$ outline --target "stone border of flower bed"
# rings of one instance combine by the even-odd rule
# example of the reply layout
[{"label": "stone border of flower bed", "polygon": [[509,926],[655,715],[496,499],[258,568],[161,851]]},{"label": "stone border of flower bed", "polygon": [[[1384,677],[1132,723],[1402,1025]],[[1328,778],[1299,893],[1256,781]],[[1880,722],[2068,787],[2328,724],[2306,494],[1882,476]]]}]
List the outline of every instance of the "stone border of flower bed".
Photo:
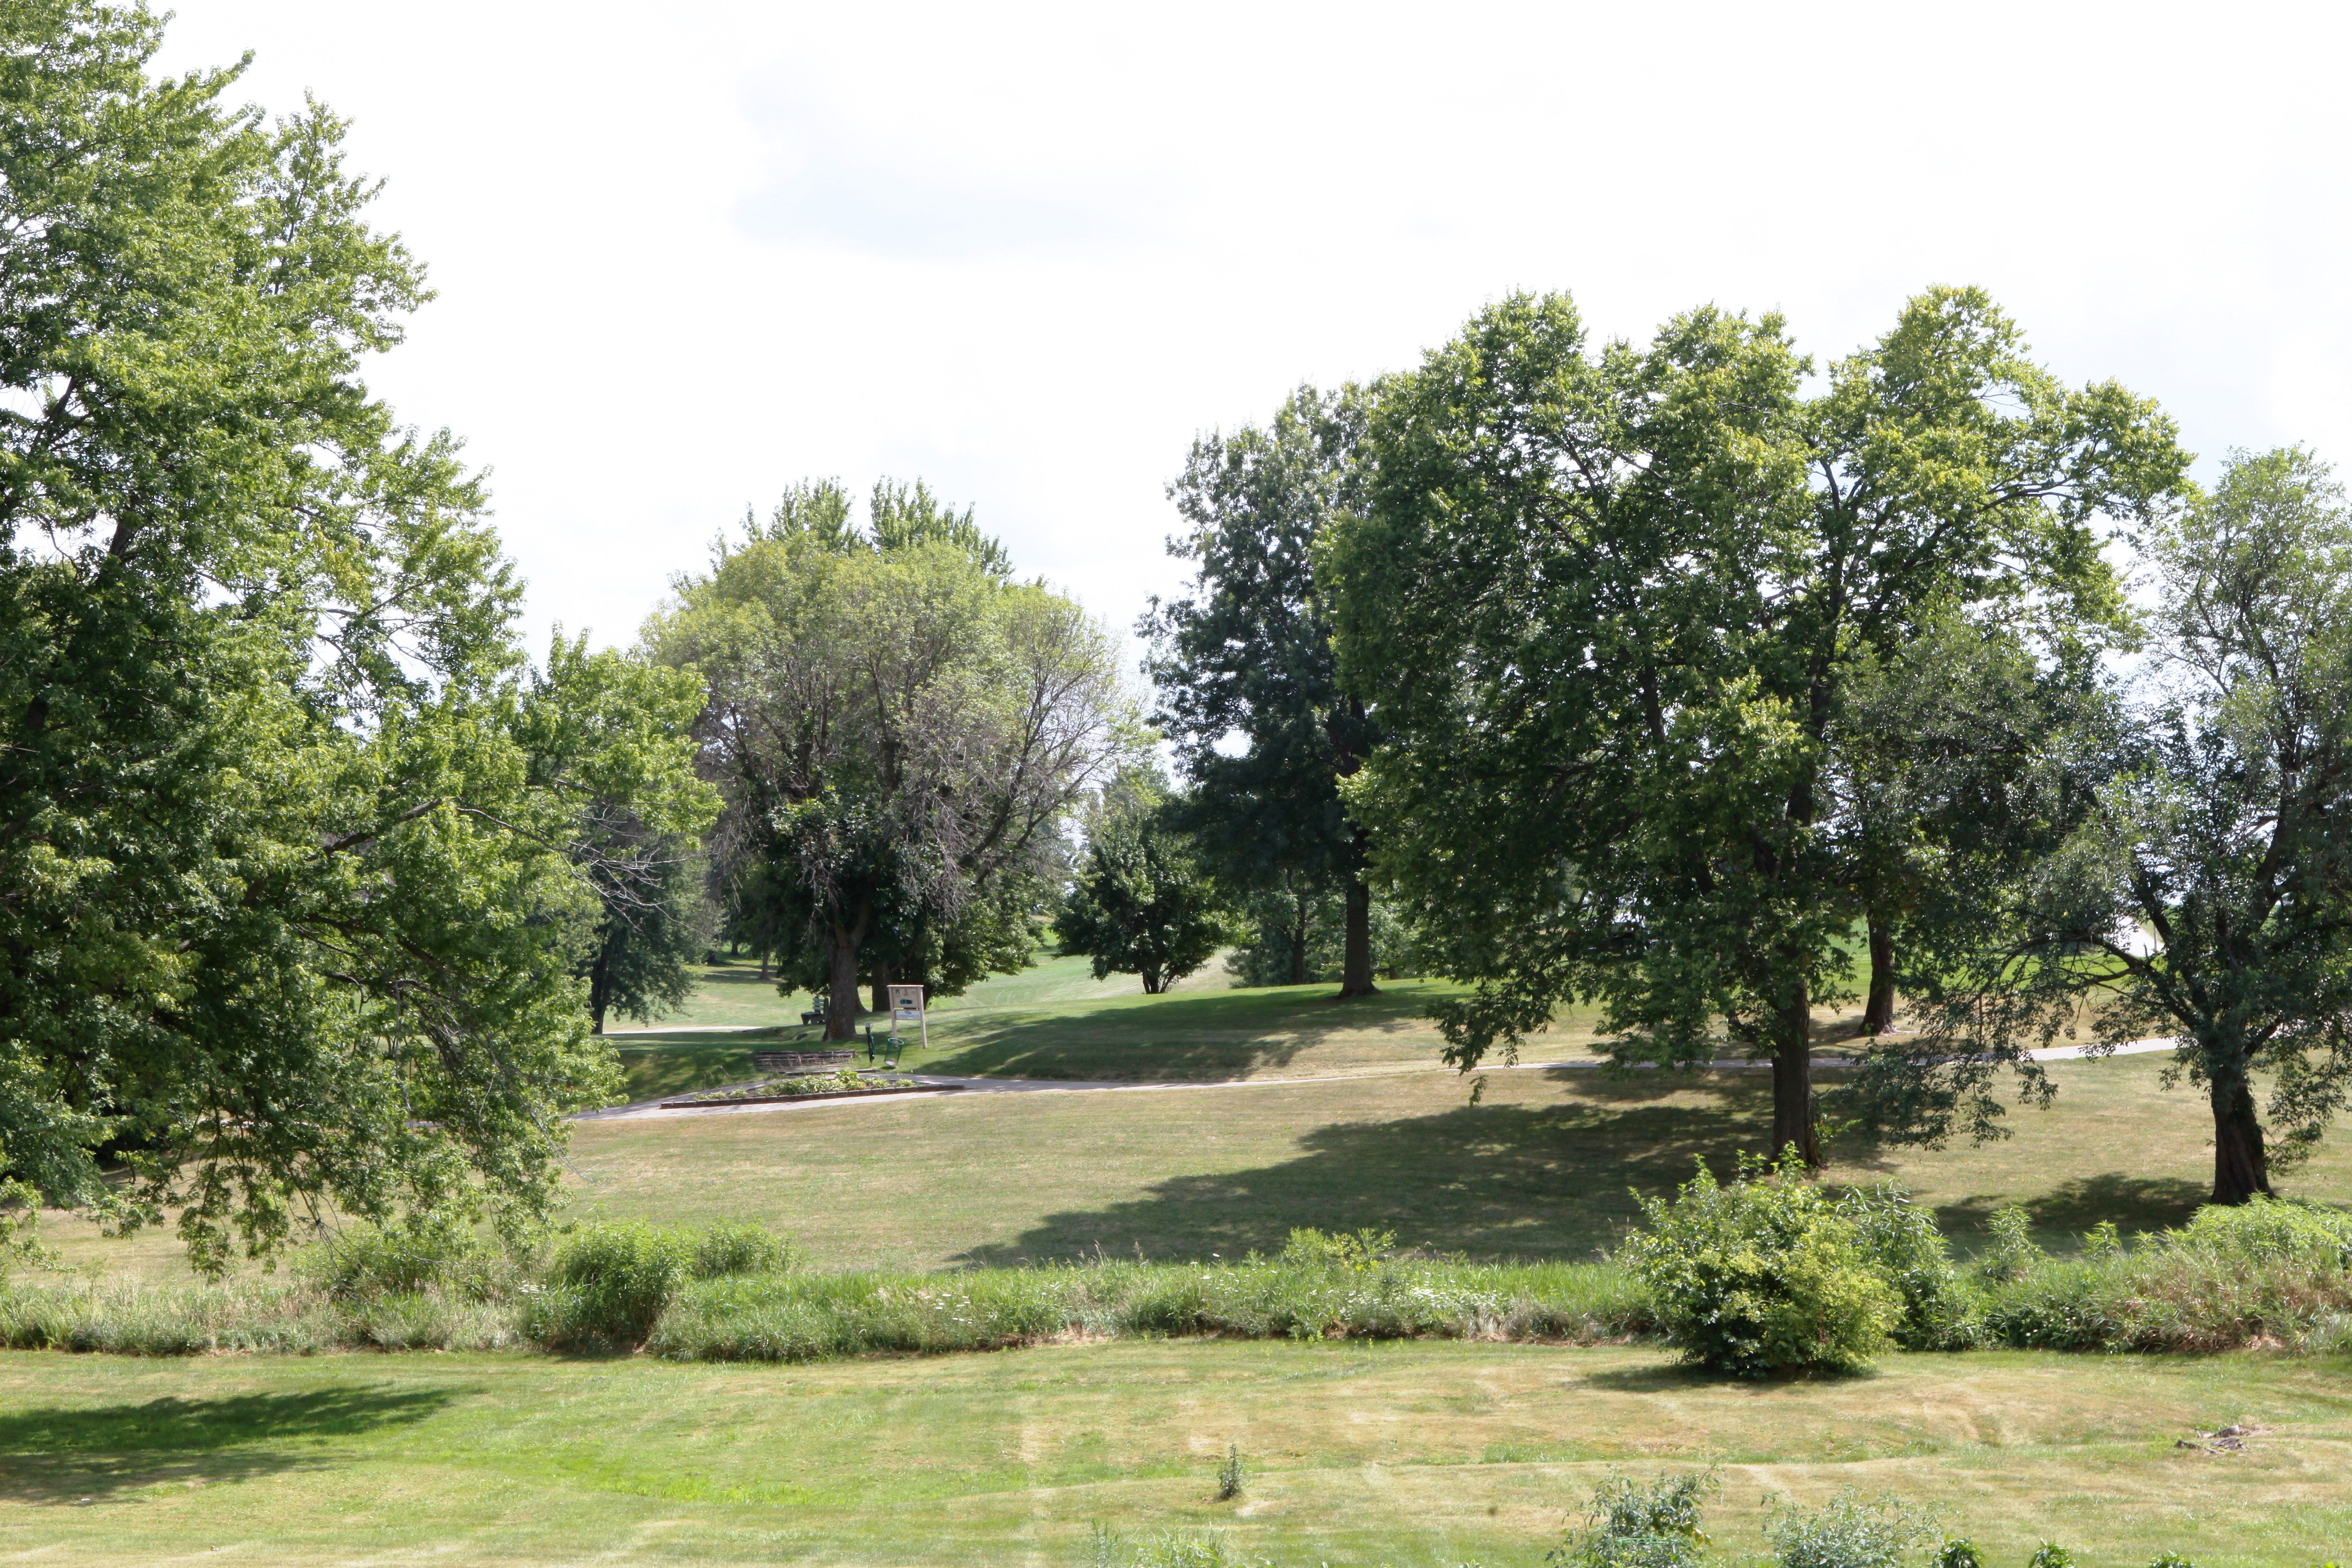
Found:
[{"label": "stone border of flower bed", "polygon": [[708,1110],[752,1105],[803,1103],[845,1099],[918,1094],[929,1094],[963,1091],[965,1086],[955,1084],[929,1084],[894,1088],[883,1088],[730,1098],[687,1099],[660,1101],[660,1110]]}]

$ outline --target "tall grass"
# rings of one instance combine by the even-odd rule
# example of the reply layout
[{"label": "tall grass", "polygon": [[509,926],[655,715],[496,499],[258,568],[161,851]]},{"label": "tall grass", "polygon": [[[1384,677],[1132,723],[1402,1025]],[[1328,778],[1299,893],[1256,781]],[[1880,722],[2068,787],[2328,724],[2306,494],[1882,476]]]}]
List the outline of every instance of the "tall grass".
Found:
[{"label": "tall grass", "polygon": [[1232,1264],[1177,1265],[1106,1261],[948,1274],[763,1275],[705,1282],[686,1288],[656,1326],[646,1349],[674,1359],[800,1362],[875,1352],[926,1353],[1003,1348],[1058,1339],[1203,1336],[1300,1339],[1433,1338],[1591,1342],[1638,1335],[1652,1326],[1645,1300],[1623,1270],[1598,1264],[1495,1265],[1389,1257],[1352,1268],[1297,1257],[1296,1247],[1278,1258]]},{"label": "tall grass", "polygon": [[[535,1348],[585,1353],[647,1352],[680,1360],[781,1362],[997,1349],[1058,1340],[1203,1336],[1264,1339],[1446,1339],[1579,1343],[1655,1335],[1661,1319],[1633,1273],[1613,1263],[1487,1263],[1391,1254],[1386,1237],[1298,1232],[1278,1256],[1212,1263],[1089,1262],[945,1273],[805,1271],[782,1238],[743,1226],[688,1232],[589,1226],[543,1258],[512,1258],[454,1241],[361,1233],[306,1252],[289,1277],[205,1285],[0,1279],[0,1348],[158,1355]],[[2106,1233],[2079,1259],[2047,1258],[2011,1223],[2009,1242],[1938,1281],[1937,1345],[2197,1352],[2257,1345],[2315,1352],[2352,1352],[2352,1215],[2267,1201],[2236,1209],[2204,1209],[2187,1226],[2126,1245]],[[1907,1237],[1925,1216],[1905,1215]]]}]

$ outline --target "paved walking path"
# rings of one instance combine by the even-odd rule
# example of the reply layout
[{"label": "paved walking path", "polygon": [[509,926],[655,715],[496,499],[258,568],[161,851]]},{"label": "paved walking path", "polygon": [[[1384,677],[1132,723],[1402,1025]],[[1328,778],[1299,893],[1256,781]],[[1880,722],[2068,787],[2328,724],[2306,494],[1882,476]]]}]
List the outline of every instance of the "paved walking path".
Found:
[{"label": "paved walking path", "polygon": [[[1292,1087],[1444,1070],[1441,1066],[1413,1064],[1379,1069],[1310,1077],[1202,1080],[1079,1080],[961,1077],[915,1072],[877,1074],[942,1089],[996,1093],[1131,1092]],[[657,1099],[575,1114],[576,1121],[700,1118],[961,1097],[952,1093],[816,1100],[804,1104],[778,1100],[737,1104],[719,1102],[706,1107],[666,1109],[663,1101],[696,1093],[720,1093],[754,1087],[764,1079],[709,1089],[680,1091]],[[1479,1071],[1587,1069],[1606,1066],[1605,1058],[1588,1057],[1545,1061],[1491,1065]],[[2077,1060],[2094,1056],[2093,1047],[2070,1046],[2037,1049],[2024,1054],[2035,1061]],[[2105,1055],[2134,1055],[2173,1049],[2175,1037],[2126,1042]],[[1713,1061],[1707,1065],[1714,1069],[1757,1069],[1769,1067],[1769,1061],[1741,1058]]]}]

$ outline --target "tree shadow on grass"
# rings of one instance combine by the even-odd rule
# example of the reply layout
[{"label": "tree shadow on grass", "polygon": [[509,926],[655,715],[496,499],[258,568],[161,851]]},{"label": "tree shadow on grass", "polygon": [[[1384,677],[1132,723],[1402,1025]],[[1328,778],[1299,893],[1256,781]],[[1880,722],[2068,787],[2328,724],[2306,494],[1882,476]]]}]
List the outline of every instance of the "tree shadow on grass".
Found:
[{"label": "tree shadow on grass", "polygon": [[1260,1069],[1291,1065],[1303,1053],[1343,1035],[1395,1037],[1401,1055],[1413,1038],[1434,1039],[1434,1028],[1423,1015],[1430,997],[1423,991],[1400,988],[1340,1003],[1328,985],[1261,990],[1123,997],[1076,1012],[1004,1008],[934,1019],[933,1035],[952,1032],[941,1057],[926,1063],[926,1070],[960,1075],[1089,1079],[1230,1079]]},{"label": "tree shadow on grass", "polygon": [[[2104,1221],[2112,1221],[2126,1234],[2159,1230],[2184,1224],[2210,1194],[2206,1186],[2179,1177],[2145,1177],[2110,1172],[2066,1181],[2048,1194],[2022,1201],[2042,1246],[2062,1254],[2079,1249],[2081,1234]],[[1964,1247],[1987,1236],[1990,1217],[2004,1200],[1979,1194],[1938,1205],[1935,1215],[1943,1230]]]},{"label": "tree shadow on grass", "polygon": [[1181,1260],[1278,1251],[1294,1226],[1344,1232],[1368,1227],[1394,1233],[1401,1246],[1484,1258],[1585,1259],[1617,1241],[1639,1214],[1632,1191],[1658,1194],[1688,1179],[1698,1158],[1720,1173],[1733,1168],[1738,1151],[1756,1145],[1769,1104],[1760,1087],[1732,1084],[1708,1105],[1481,1105],[1388,1122],[1335,1124],[1307,1133],[1300,1157],[1255,1170],[1172,1178],[1137,1199],[1056,1213],[1012,1242],[974,1247],[957,1260],[975,1266],[1112,1255]]},{"label": "tree shadow on grass", "polygon": [[0,1415],[0,1497],[33,1503],[72,1502],[156,1484],[234,1481],[324,1466],[333,1458],[323,1447],[331,1440],[425,1419],[457,1398],[458,1390],[400,1390],[363,1386],[289,1394],[253,1394],[192,1400],[163,1398],[142,1405],[20,1410]]}]

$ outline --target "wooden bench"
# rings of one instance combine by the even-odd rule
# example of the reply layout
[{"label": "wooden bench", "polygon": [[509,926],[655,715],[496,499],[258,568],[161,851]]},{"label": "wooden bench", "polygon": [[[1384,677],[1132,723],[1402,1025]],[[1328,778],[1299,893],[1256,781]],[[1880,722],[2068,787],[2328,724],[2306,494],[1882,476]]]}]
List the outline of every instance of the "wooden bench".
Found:
[{"label": "wooden bench", "polygon": [[753,1051],[752,1058],[755,1068],[762,1072],[782,1072],[818,1068],[835,1068],[850,1065],[856,1055],[853,1049],[844,1048],[805,1050]]}]

